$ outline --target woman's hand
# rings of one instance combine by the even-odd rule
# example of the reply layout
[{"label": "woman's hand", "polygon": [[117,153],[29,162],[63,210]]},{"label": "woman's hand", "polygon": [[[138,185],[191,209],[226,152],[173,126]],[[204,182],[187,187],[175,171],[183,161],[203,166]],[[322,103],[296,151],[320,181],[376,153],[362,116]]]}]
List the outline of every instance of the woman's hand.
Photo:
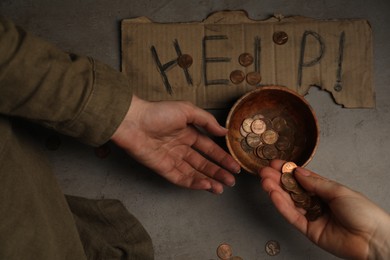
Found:
[{"label": "woman's hand", "polygon": [[298,167],[293,174],[297,180],[308,192],[316,195],[321,198],[326,205],[325,214],[317,220],[312,222],[307,220],[302,209],[295,206],[289,194],[282,189],[280,185],[281,168],[284,162],[279,160],[273,160],[270,167],[262,168],[259,173],[262,179],[262,188],[269,193],[272,201],[278,210],[287,220],[312,241],[320,247],[337,256],[349,259],[390,259],[390,218],[388,214],[361,194],[333,181],[327,179],[306,169]]}]

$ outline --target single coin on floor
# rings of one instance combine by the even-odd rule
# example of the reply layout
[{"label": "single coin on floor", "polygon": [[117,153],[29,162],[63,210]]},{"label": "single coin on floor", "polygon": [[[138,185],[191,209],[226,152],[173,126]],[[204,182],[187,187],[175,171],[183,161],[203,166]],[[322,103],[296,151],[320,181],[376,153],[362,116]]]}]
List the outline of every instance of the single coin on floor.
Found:
[{"label": "single coin on floor", "polygon": [[231,258],[232,256],[232,249],[230,245],[225,243],[220,245],[219,245],[217,249],[217,256],[221,259],[226,260]]},{"label": "single coin on floor", "polygon": [[274,256],[280,253],[280,246],[278,242],[273,240],[271,240],[267,242],[265,246],[265,250],[268,255],[273,256]]}]

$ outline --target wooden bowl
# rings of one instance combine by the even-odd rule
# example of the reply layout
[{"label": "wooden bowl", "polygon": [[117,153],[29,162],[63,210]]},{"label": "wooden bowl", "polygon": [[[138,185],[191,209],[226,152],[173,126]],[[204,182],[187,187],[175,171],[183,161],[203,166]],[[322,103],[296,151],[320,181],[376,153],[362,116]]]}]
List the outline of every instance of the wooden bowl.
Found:
[{"label": "wooden bowl", "polygon": [[[319,131],[317,119],[309,103],[301,96],[295,92],[285,87],[273,86],[266,86],[254,90],[239,98],[231,109],[227,117],[226,126],[229,131],[226,137],[227,146],[231,154],[240,164],[244,169],[250,173],[255,174],[263,167],[268,166],[272,159],[280,159],[294,162],[299,166],[305,166],[312,158],[317,148],[319,141]],[[259,126],[265,126],[265,129]],[[256,120],[256,124],[252,123]]]}]

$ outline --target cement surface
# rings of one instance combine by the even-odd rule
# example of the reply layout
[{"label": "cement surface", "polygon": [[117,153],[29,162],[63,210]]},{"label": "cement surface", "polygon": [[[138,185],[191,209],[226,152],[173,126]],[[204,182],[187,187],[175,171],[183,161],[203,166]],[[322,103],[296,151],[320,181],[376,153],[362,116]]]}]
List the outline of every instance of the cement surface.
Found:
[{"label": "cement surface", "polygon": [[[146,16],[157,22],[177,22],[200,21],[212,12],[223,10],[246,10],[252,19],[264,19],[275,13],[286,15],[301,15],[321,19],[341,18],[365,18],[371,23],[374,37],[374,58],[376,109],[345,109],[335,104],[329,94],[313,88],[306,97],[316,112],[321,129],[320,144],[314,158],[307,167],[363,193],[386,210],[390,210],[389,190],[390,146],[390,50],[389,46],[390,4],[389,0],[357,1],[348,0],[314,1],[293,0],[287,1],[274,0],[258,1],[208,1],[156,0],[134,1],[114,0],[110,1],[94,0],[79,1],[75,0],[62,1],[56,0],[0,0],[0,13],[12,19],[25,29],[54,43],[64,50],[94,57],[118,69],[120,65],[120,23],[122,19]],[[98,159],[92,149],[63,136],[61,147],[56,151],[48,151],[49,158],[65,193],[95,198],[116,198],[122,200],[126,206],[144,225],[153,239],[157,259],[168,260],[180,260],[217,259],[215,251],[220,243],[226,242],[232,245],[234,254],[248,260],[261,259],[336,259],[329,254],[315,246],[291,226],[276,212],[267,195],[261,189],[259,180],[247,174],[239,175],[235,188],[227,188],[223,194],[218,196],[205,192],[182,189],[174,186],[138,164],[112,145],[112,152],[107,159]],[[264,249],[265,243],[270,240],[277,240],[281,246],[280,254],[273,257],[267,255]],[[228,111],[212,111],[223,124]]]}]

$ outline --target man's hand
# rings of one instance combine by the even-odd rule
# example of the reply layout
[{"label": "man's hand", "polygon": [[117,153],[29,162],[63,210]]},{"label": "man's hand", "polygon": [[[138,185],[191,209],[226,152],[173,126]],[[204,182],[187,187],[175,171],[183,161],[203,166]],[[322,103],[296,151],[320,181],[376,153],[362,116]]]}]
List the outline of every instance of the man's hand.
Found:
[{"label": "man's hand", "polygon": [[215,118],[209,113],[187,102],[170,101],[164,102],[148,102],[134,96],[130,108],[124,120],[114,134],[112,140],[138,161],[156,172],[174,184],[187,188],[208,190],[217,193],[222,193],[224,184],[230,186],[235,185],[235,180],[232,174],[240,172],[240,166],[232,157],[205,135],[198,130],[202,129],[216,136],[226,136],[227,130],[219,125]]},{"label": "man's hand", "polygon": [[289,194],[282,189],[280,185],[281,168],[284,162],[279,160],[273,160],[270,167],[264,167],[259,173],[262,179],[262,186],[264,190],[268,192],[278,211],[294,226],[320,247],[337,256],[349,259],[388,259],[390,256],[390,219],[389,215],[361,194],[351,190],[343,185],[327,179],[303,168],[298,167],[295,171],[294,175],[297,180],[308,192],[319,196],[327,206],[324,215],[315,221],[311,222],[306,220],[303,209],[295,207],[295,206]]}]

